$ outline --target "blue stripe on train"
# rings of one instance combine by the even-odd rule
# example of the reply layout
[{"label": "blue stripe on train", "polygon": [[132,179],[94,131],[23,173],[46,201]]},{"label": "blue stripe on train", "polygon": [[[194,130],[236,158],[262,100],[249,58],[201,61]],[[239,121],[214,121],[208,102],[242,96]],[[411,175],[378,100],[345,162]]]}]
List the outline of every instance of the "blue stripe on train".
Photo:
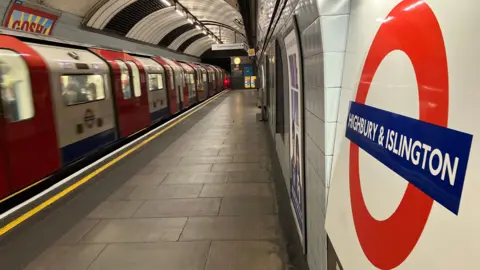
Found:
[{"label": "blue stripe on train", "polygon": [[151,113],[150,114],[151,119],[152,123],[154,123],[164,119],[168,117],[169,115],[169,111],[168,107],[161,109],[157,111],[155,111]]},{"label": "blue stripe on train", "polygon": [[88,153],[98,149],[116,140],[117,136],[115,130],[116,129],[110,129],[97,134],[80,141],[74,143],[66,146],[61,149],[62,160],[63,164],[67,164],[78,159],[87,155]]}]

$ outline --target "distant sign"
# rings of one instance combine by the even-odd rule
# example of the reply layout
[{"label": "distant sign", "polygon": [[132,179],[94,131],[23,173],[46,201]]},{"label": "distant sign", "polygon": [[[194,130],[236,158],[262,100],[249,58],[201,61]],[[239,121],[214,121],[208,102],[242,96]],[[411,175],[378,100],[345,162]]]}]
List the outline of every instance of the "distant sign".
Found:
[{"label": "distant sign", "polygon": [[54,26],[59,17],[59,16],[36,9],[25,5],[20,2],[16,2],[11,4],[3,25],[5,27],[10,29],[23,31],[27,32],[36,33],[47,35],[51,35]]},{"label": "distant sign", "polygon": [[248,56],[251,57],[255,56],[255,49],[251,48],[248,50]]},{"label": "distant sign", "polygon": [[246,44],[242,43],[234,43],[232,44],[212,44],[212,51],[225,50],[243,50],[247,51],[247,47]]},{"label": "distant sign", "polygon": [[244,76],[253,76],[253,67],[251,66],[245,66],[243,70],[244,74]]}]

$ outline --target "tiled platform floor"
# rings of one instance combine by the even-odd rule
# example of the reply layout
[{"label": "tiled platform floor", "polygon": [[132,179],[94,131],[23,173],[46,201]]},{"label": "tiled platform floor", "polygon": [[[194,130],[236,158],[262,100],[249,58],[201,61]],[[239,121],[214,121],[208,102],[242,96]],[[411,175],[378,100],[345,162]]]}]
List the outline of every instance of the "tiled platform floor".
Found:
[{"label": "tiled platform floor", "polygon": [[273,184],[270,172],[271,162],[266,150],[266,130],[263,123],[256,121],[256,101],[253,91],[230,91],[222,102],[166,149],[110,196],[86,217],[27,266],[29,270],[85,269],[94,270],[145,270],[149,269],[180,270],[285,270],[282,247],[283,242],[278,221]]}]

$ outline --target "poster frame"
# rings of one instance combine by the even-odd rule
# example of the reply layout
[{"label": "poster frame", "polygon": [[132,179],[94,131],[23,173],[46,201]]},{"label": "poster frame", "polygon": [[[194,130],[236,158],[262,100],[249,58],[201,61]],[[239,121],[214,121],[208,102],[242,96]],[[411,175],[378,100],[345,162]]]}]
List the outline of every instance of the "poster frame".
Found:
[{"label": "poster frame", "polygon": [[[301,36],[298,22],[298,18],[295,13],[292,17],[292,21],[286,33],[283,37],[287,59],[287,71],[289,72],[288,79],[288,85],[289,93],[288,97],[289,107],[289,128],[291,131],[291,116],[293,109],[291,106],[291,96],[290,73],[287,46],[285,39],[293,32],[298,51],[297,79],[299,84],[298,88],[299,96],[298,95],[299,103],[299,123],[301,142],[299,146],[301,159],[300,169],[301,167],[300,180],[303,186],[300,199],[303,206],[302,212],[303,223],[302,221],[303,226],[301,227],[296,214],[292,201],[292,189],[290,186],[290,202],[292,213],[294,217],[300,242],[302,246],[304,254],[307,254],[307,242],[308,237],[307,226],[307,214],[306,186],[305,145],[305,124],[304,101],[305,92],[304,91],[305,79],[303,75],[304,66],[302,45],[301,40]],[[292,154],[291,151],[291,142],[289,139],[289,161]],[[290,185],[292,186],[293,179],[290,179]],[[290,165],[290,173],[292,173],[291,163]],[[291,133],[289,137],[291,138]]]},{"label": "poster frame", "polygon": [[[55,28],[55,26],[61,15],[61,13],[57,11],[48,8],[32,3],[21,0],[12,0],[8,5],[3,18],[2,23],[2,27],[11,30],[18,31],[35,34],[39,34],[48,36],[52,36],[53,31]],[[19,10],[17,11],[25,12],[48,19],[52,20],[52,24],[48,34],[39,33],[28,31],[13,29],[8,27],[10,19],[13,14],[14,10]]]}]

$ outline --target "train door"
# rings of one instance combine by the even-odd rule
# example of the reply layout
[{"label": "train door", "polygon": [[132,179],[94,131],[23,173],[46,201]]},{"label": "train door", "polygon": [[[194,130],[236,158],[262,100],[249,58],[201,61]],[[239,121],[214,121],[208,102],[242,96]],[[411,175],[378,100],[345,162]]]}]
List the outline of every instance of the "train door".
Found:
[{"label": "train door", "polygon": [[165,70],[165,82],[167,89],[168,107],[169,105],[170,114],[172,115],[178,112],[179,112],[179,97],[176,90],[174,78],[174,72],[171,66],[165,61],[160,57],[154,57],[153,59],[158,63],[162,65]]},{"label": "train door", "polygon": [[27,186],[56,171],[60,166],[60,156],[58,151],[55,124],[50,89],[49,75],[46,63],[37,52],[21,41],[13,37],[0,35],[0,85],[2,101],[0,123],[0,196],[2,197]]},{"label": "train door", "polygon": [[112,75],[113,89],[117,113],[118,128],[121,137],[126,137],[135,133],[149,126],[150,124],[148,97],[146,82],[146,76],[144,68],[138,60],[131,56],[123,52],[100,49],[92,49],[90,50],[108,62],[112,70]]}]

